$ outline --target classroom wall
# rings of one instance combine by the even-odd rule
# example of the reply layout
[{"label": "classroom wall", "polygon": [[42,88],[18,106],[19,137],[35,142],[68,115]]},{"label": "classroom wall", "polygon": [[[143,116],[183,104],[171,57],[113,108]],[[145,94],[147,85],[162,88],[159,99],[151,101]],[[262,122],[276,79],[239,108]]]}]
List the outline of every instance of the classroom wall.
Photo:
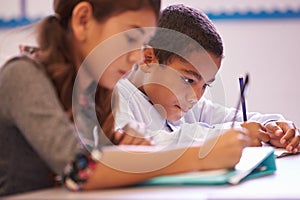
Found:
[{"label": "classroom wall", "polygon": [[[184,0],[163,0],[163,6],[183,2],[186,4],[203,10],[211,16],[217,28],[223,39],[225,51],[225,57],[216,82],[207,96],[220,103],[229,106],[236,106],[239,92],[238,77],[247,72],[250,74],[250,84],[247,96],[247,106],[249,111],[258,111],[262,113],[281,113],[288,119],[293,121],[300,126],[300,104],[299,106],[300,90],[298,80],[300,73],[300,62],[299,58],[300,52],[300,0],[285,1],[275,0],[267,1],[253,0],[249,1],[233,0],[226,0],[220,1],[216,0],[204,1]],[[213,92],[218,92],[220,96],[212,95]]]},{"label": "classroom wall", "polygon": [[[278,16],[268,18],[264,17],[258,17],[257,13],[263,10],[270,13],[275,10],[279,11],[291,10],[297,13],[300,9],[300,0],[284,1],[273,0],[267,1],[226,0],[220,1],[213,0],[207,1],[183,0],[163,0],[163,7],[175,3],[182,3],[202,9],[210,13],[217,28],[223,39],[225,50],[225,57],[220,71],[217,80],[209,90],[206,95],[219,103],[229,106],[235,106],[238,99],[238,77],[247,72],[250,74],[250,85],[247,97],[247,106],[249,111],[258,111],[264,113],[282,113],[286,118],[295,121],[300,127],[300,108],[299,104],[300,94],[298,79],[300,75],[300,63],[299,59],[300,47],[300,17],[286,17],[287,15]],[[0,63],[17,52],[17,48],[19,43],[31,44],[35,44],[32,28],[28,27],[27,28],[9,29],[0,28]],[[44,0],[40,1],[32,0],[28,0],[27,11],[27,15],[34,19],[47,14],[51,14],[51,0]],[[0,18],[8,20],[12,18],[20,16],[20,11],[19,4],[22,0],[1,0],[2,5],[0,8]],[[237,17],[230,17],[229,13],[238,13]],[[257,15],[248,15],[252,13]]]}]

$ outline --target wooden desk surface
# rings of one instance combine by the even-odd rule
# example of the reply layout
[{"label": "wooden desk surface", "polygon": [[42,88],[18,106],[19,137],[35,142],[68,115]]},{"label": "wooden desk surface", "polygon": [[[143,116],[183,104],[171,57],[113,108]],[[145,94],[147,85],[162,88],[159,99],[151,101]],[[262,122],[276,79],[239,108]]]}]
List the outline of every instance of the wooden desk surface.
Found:
[{"label": "wooden desk surface", "polygon": [[72,199],[119,199],[141,199],[145,200],[150,199],[199,199],[197,200],[206,199],[273,199],[300,199],[300,154],[297,155],[289,156],[277,159],[276,158],[277,170],[275,174],[246,181],[234,186],[230,185],[218,186],[176,186],[168,187],[170,186],[156,187],[130,187],[126,188],[97,191],[82,192],[76,193],[70,192],[62,188],[56,188],[27,193],[3,198],[4,199],[16,200],[23,199]]}]

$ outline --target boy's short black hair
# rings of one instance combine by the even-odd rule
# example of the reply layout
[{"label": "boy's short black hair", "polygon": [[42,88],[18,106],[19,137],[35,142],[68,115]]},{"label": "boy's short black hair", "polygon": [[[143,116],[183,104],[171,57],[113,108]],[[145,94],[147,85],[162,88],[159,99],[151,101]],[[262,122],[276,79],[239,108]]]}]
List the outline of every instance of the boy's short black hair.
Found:
[{"label": "boy's short black hair", "polygon": [[217,57],[223,57],[223,45],[222,40],[215,27],[206,14],[199,10],[192,8],[186,6],[182,4],[178,4],[176,5],[172,5],[164,9],[161,14],[158,24],[158,29],[156,33],[153,37],[149,42],[150,46],[154,47],[155,55],[159,63],[165,63],[170,62],[172,58],[177,57],[181,57],[172,52],[156,48],[155,47],[159,46],[163,46],[163,49],[175,49],[179,51],[181,55],[185,55],[192,50],[186,40],[174,37],[173,34],[167,33],[163,30],[167,29],[178,32],[185,35],[189,38],[194,39],[191,41],[196,41],[197,45],[199,45],[208,52],[212,53]]}]

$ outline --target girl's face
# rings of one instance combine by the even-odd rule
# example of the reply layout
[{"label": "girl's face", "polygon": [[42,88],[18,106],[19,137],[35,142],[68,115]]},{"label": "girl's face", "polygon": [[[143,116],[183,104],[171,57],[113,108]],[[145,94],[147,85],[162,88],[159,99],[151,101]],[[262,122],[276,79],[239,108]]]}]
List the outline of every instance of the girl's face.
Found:
[{"label": "girl's face", "polygon": [[131,69],[134,63],[138,62],[141,58],[141,47],[149,38],[154,31],[148,31],[145,27],[156,27],[156,17],[154,12],[150,9],[142,9],[137,11],[127,11],[112,17],[102,23],[96,22],[92,24],[91,32],[89,31],[88,39],[83,47],[80,46],[83,58],[91,58],[92,64],[89,63],[88,68],[89,74],[93,76],[94,79],[99,81],[100,85],[109,89],[112,89],[120,78]]}]

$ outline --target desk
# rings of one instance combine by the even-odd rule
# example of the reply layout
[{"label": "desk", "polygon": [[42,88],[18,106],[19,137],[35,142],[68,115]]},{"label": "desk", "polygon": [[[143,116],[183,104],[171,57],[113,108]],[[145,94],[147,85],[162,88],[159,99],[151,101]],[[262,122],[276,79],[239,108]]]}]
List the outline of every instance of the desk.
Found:
[{"label": "desk", "polygon": [[86,199],[84,200],[93,199],[101,199],[110,200],[125,199],[129,200],[133,199],[136,200],[141,199],[145,200],[150,199],[195,199],[199,200],[204,199],[281,199],[300,199],[300,154],[296,155],[290,156],[276,159],[277,170],[275,174],[246,181],[234,186],[229,185],[217,186],[189,186],[155,187],[131,187],[119,189],[112,189],[108,190],[84,192],[76,193],[70,192],[62,188],[56,188],[17,195],[4,198],[4,199],[11,200],[29,199],[33,200],[38,199]]}]

